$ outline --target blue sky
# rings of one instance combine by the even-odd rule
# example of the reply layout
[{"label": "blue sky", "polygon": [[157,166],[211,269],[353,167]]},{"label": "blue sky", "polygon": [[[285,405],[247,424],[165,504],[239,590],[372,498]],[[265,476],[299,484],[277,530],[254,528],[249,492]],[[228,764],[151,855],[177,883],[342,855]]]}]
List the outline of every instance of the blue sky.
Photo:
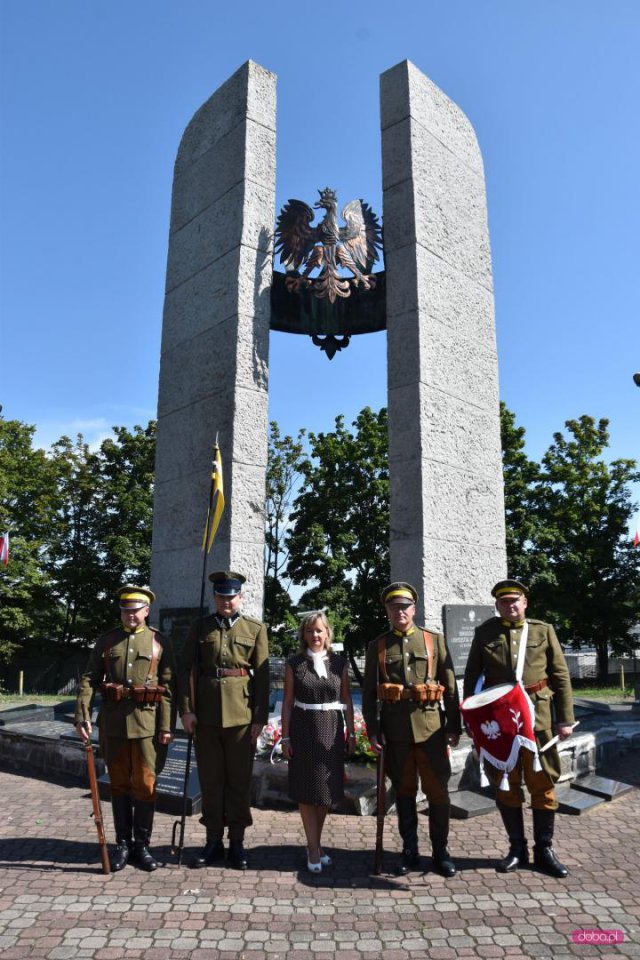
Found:
[{"label": "blue sky", "polygon": [[[566,420],[585,413],[610,419],[611,457],[640,458],[640,392],[631,379],[640,366],[639,176],[640,134],[640,4],[635,0],[461,0],[331,5],[298,5],[152,0],[0,0],[0,290],[3,416],[35,423],[41,444],[80,430],[94,443],[114,424],[144,423],[155,414],[172,169],[181,133],[199,105],[249,57],[278,74],[278,209],[289,196],[312,200],[318,187],[333,185],[342,201],[362,196],[381,212],[378,88],[380,72],[408,57],[462,107],[476,129],[485,163],[494,275],[501,395],[527,430],[529,454],[539,458]],[[365,404],[380,408],[386,398],[385,335],[355,338],[347,351],[330,362],[305,338],[273,334],[270,363],[270,414],[285,432],[330,429],[338,412],[350,421]]]}]

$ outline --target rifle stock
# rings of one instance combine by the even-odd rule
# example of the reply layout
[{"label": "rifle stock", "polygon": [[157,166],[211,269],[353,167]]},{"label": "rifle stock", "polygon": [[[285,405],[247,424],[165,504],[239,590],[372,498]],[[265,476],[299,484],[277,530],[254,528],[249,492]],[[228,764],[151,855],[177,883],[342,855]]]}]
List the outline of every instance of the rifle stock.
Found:
[{"label": "rifle stock", "polygon": [[376,798],[377,804],[376,841],[374,861],[374,875],[381,875],[383,868],[383,837],[386,806],[386,747],[382,743],[382,750],[378,757],[377,766],[377,789]]},{"label": "rifle stock", "polygon": [[110,874],[111,870],[103,821],[101,805],[97,781],[92,741],[88,740],[85,744],[85,750],[87,761],[88,776],[91,794],[93,811],[92,814],[95,822],[98,838],[103,873]]},{"label": "rifle stock", "polygon": [[[191,760],[193,741],[193,735],[188,735],[187,754],[185,764],[185,775],[183,787],[182,810],[180,819],[175,821],[173,825],[171,853],[178,856],[177,863],[181,866],[184,846],[185,829],[187,810],[187,792],[190,773]],[[176,834],[178,831],[178,841],[176,844]]]}]

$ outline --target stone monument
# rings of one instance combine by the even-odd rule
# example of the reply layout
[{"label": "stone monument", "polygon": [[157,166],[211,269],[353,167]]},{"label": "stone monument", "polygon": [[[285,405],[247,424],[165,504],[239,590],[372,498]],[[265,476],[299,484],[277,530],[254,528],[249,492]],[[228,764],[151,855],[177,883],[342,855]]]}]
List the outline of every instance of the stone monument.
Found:
[{"label": "stone monument", "polygon": [[[491,584],[506,573],[506,563],[492,280],[482,160],[471,124],[457,106],[407,60],[381,75],[382,165],[385,275],[378,275],[374,323],[387,328],[392,577],[414,582],[424,602],[418,618],[439,625],[444,604],[484,604]],[[217,433],[223,457],[226,507],[209,567],[239,569],[248,575],[246,612],[260,616],[262,605],[269,329],[277,324],[272,304],[272,240],[275,222],[275,75],[248,61],[199,109],[185,130],[175,164],[161,356],[151,582],[157,595],[161,628],[168,631],[197,613],[211,450]],[[362,332],[357,316],[351,316],[352,332]],[[366,306],[366,290],[352,301]]]},{"label": "stone monument", "polygon": [[441,623],[443,604],[486,604],[491,585],[507,573],[492,274],[482,157],[471,124],[459,108],[407,60],[381,75],[381,105],[384,244],[387,296],[388,405],[391,494],[391,577],[414,583],[424,601],[424,620],[431,624]]}]

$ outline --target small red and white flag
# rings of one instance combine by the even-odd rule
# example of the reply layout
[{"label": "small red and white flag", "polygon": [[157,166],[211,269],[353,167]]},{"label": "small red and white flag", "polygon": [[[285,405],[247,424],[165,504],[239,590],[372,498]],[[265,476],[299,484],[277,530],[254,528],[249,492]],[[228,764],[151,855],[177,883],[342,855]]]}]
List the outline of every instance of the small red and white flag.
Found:
[{"label": "small red and white flag", "polygon": [[9,558],[9,536],[8,532],[0,536],[0,563],[2,563],[6,566],[8,566]]}]

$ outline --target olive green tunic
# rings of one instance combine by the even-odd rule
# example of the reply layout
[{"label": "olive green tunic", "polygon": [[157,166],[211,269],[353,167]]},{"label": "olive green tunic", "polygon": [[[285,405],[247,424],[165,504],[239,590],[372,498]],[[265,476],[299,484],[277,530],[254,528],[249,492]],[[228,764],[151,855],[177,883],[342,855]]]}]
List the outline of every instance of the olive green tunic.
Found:
[{"label": "olive green tunic", "polygon": [[449,805],[447,786],[451,773],[446,734],[459,735],[461,728],[457,689],[453,667],[442,635],[430,630],[433,640],[433,655],[432,676],[428,677],[428,660],[422,627],[414,626],[405,635],[391,629],[385,636],[385,667],[389,682],[407,686],[435,679],[445,687],[442,703],[444,715],[440,703],[420,703],[412,699],[382,703],[379,716],[377,709],[377,687],[379,680],[378,639],[372,641],[367,648],[363,694],[363,714],[369,735],[383,733],[387,745],[386,769],[398,797],[416,797],[418,772],[423,790],[432,805]]},{"label": "olive green tunic", "polygon": [[[254,750],[250,735],[251,724],[263,725],[268,721],[269,676],[267,632],[265,624],[241,614],[227,630],[215,614],[192,624],[179,662],[179,714],[195,713],[197,720],[195,743],[199,777],[203,799],[202,822],[206,825],[208,837],[221,836],[225,826],[229,827],[229,838],[240,839],[245,827],[251,825],[250,800],[251,774]],[[243,677],[217,676],[218,669],[246,669],[252,675]]]},{"label": "olive green tunic", "polygon": [[[119,750],[122,740],[139,740],[140,756],[157,777],[165,763],[167,748],[157,743],[156,734],[160,732],[172,732],[174,727],[173,691],[175,668],[171,642],[146,624],[134,633],[127,633],[122,627],[118,627],[99,638],[91,652],[86,669],[81,678],[75,713],[75,723],[90,720],[95,695],[103,681],[118,683],[128,686],[148,683],[152,686],[161,685],[166,689],[159,704],[137,704],[133,699],[125,699],[115,702],[103,698],[96,722],[100,732],[100,750],[108,765]],[[154,673],[150,675],[154,639],[161,645],[161,654]],[[106,659],[104,655],[108,646],[109,650]]]},{"label": "olive green tunic", "polygon": [[[391,629],[385,636],[385,666],[390,682],[409,686],[416,683],[425,683],[427,679],[436,680],[445,687],[442,701],[444,708],[447,732],[457,736],[461,730],[457,688],[453,666],[442,634],[430,630],[433,640],[433,677],[427,677],[427,658],[422,627],[415,626],[406,637]],[[418,742],[426,741],[433,733],[442,730],[440,703],[422,703],[412,700],[403,700],[396,703],[382,702],[379,721],[377,713],[378,657],[378,639],[369,643],[366,655],[363,695],[363,714],[369,734],[380,735],[381,729],[387,740]]]}]

